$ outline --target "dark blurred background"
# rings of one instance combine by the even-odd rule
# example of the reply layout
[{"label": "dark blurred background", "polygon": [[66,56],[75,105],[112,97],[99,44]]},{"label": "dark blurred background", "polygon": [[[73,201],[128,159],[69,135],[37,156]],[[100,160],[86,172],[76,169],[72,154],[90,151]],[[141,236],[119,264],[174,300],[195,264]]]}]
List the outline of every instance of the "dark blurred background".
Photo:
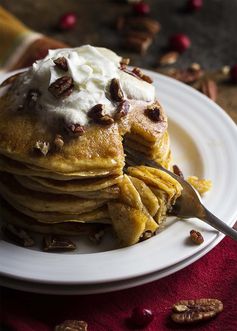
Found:
[{"label": "dark blurred background", "polygon": [[[204,0],[203,8],[197,12],[188,12],[185,10],[186,0],[150,0],[145,1],[151,6],[150,16],[158,20],[161,25],[161,29],[146,54],[142,56],[136,53],[125,50],[121,47],[121,37],[118,32],[114,29],[115,22],[119,15],[129,14],[131,11],[131,7],[126,0],[52,0],[40,0],[36,1],[32,0],[1,0],[0,4],[14,14],[27,25],[35,30],[63,41],[72,46],[76,46],[87,43],[99,46],[103,46],[111,48],[123,55],[131,57],[133,65],[138,65],[147,68],[152,68],[156,67],[159,57],[165,50],[170,36],[175,33],[182,32],[188,35],[192,43],[191,47],[185,52],[180,57],[174,66],[185,67],[194,62],[198,62],[206,69],[210,69],[219,68],[225,65],[232,65],[237,62],[237,0]],[[78,20],[77,24],[74,29],[67,31],[60,31],[55,28],[60,16],[66,12],[73,12],[77,14]]]}]

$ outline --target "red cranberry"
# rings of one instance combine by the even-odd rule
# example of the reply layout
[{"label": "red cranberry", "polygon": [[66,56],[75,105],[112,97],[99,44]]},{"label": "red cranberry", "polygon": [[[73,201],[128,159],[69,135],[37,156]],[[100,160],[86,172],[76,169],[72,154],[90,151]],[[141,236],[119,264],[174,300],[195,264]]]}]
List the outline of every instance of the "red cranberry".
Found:
[{"label": "red cranberry", "polygon": [[231,67],[230,72],[230,78],[233,83],[237,83],[237,64],[235,64],[235,65]]},{"label": "red cranberry", "polygon": [[188,0],[187,2],[187,6],[188,10],[193,11],[197,11],[201,9],[203,5],[203,0]]},{"label": "red cranberry", "polygon": [[68,12],[61,16],[59,22],[59,28],[62,30],[69,30],[75,27],[75,26],[77,22],[77,18],[76,14],[72,12]]},{"label": "red cranberry", "polygon": [[139,307],[137,307],[133,309],[132,314],[130,318],[130,321],[132,325],[138,328],[143,328],[147,326],[152,321],[154,317],[152,312],[151,310]]},{"label": "red cranberry", "polygon": [[141,15],[146,15],[150,13],[150,8],[149,4],[146,4],[148,3],[141,1],[143,2],[136,3],[133,5],[133,9],[136,14]]},{"label": "red cranberry", "polygon": [[191,43],[189,37],[184,34],[180,33],[173,35],[170,39],[170,48],[173,50],[177,51],[181,53],[183,52],[190,47]]}]

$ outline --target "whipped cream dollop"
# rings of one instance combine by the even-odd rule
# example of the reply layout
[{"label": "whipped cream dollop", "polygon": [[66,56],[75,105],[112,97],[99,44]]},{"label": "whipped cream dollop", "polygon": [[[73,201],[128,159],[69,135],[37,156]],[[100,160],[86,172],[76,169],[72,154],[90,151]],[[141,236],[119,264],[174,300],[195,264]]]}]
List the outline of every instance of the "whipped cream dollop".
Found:
[{"label": "whipped cream dollop", "polygon": [[[109,87],[112,79],[116,77],[119,81],[125,97],[127,99],[144,101],[149,103],[155,101],[155,90],[153,85],[148,83],[129,74],[120,69],[121,58],[109,49],[90,46],[91,45],[86,45],[76,48],[68,48],[64,49],[50,50],[47,56],[43,59],[35,62],[31,68],[26,72],[17,84],[18,98],[26,98],[28,90],[39,90],[39,96],[37,101],[39,104],[38,111],[42,111],[43,116],[61,116],[69,123],[78,123],[85,126],[90,120],[87,115],[91,108],[97,104],[103,104],[105,107],[105,113],[112,116],[116,110],[116,104],[110,99]],[[56,98],[49,90],[49,86],[57,80],[65,75],[70,76],[73,80],[73,91],[65,98]],[[67,70],[66,72],[56,66],[54,61],[63,56],[67,62]]]}]

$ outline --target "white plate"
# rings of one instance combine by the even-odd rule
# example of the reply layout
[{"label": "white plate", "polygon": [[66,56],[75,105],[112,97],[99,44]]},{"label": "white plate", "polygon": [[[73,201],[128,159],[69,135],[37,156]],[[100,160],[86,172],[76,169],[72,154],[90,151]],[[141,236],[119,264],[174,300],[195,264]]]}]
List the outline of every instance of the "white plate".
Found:
[{"label": "white plate", "polygon": [[25,281],[13,278],[3,277],[0,276],[0,285],[11,288],[24,291],[44,294],[69,295],[85,295],[103,293],[122,290],[138,286],[160,279],[176,272],[184,268],[197,260],[211,250],[223,238],[223,234],[217,234],[217,239],[201,251],[191,257],[183,261],[163,270],[142,276],[120,281],[102,283],[98,284],[70,285],[60,285],[40,283]]},{"label": "white plate", "polygon": [[[47,284],[82,285],[94,285],[117,282],[128,282],[133,279],[147,275],[156,274],[161,274],[162,270],[176,271],[176,266],[181,264],[185,261],[189,264],[197,257],[201,256],[203,251],[213,248],[218,242],[217,232],[199,220],[187,221],[177,221],[171,219],[164,230],[155,237],[131,247],[120,249],[113,249],[115,245],[108,241],[97,248],[93,247],[86,242],[78,242],[79,249],[73,254],[52,254],[18,247],[2,240],[0,242],[0,275],[9,278],[15,278],[20,280]],[[237,152],[236,144],[237,138],[237,130],[235,125],[231,120],[215,103],[191,88],[174,80],[155,73],[148,73],[153,77],[157,90],[157,95],[164,106],[170,120],[170,133],[175,161],[181,168],[185,175],[196,175],[200,177],[208,178],[213,181],[213,188],[204,200],[204,204],[214,213],[229,225],[233,225],[237,216],[236,198],[237,194],[236,176]],[[191,228],[196,228],[203,233],[205,240],[201,246],[188,246],[187,239]]]}]

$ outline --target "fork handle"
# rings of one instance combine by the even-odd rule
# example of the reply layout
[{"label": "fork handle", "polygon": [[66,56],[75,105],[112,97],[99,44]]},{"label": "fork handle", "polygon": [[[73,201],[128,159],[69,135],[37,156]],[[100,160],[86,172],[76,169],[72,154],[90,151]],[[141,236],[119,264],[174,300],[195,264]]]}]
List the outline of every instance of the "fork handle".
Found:
[{"label": "fork handle", "polygon": [[202,217],[199,218],[219,231],[237,241],[237,231],[232,228],[218,218],[214,215],[208,210],[204,207],[204,213]]}]

